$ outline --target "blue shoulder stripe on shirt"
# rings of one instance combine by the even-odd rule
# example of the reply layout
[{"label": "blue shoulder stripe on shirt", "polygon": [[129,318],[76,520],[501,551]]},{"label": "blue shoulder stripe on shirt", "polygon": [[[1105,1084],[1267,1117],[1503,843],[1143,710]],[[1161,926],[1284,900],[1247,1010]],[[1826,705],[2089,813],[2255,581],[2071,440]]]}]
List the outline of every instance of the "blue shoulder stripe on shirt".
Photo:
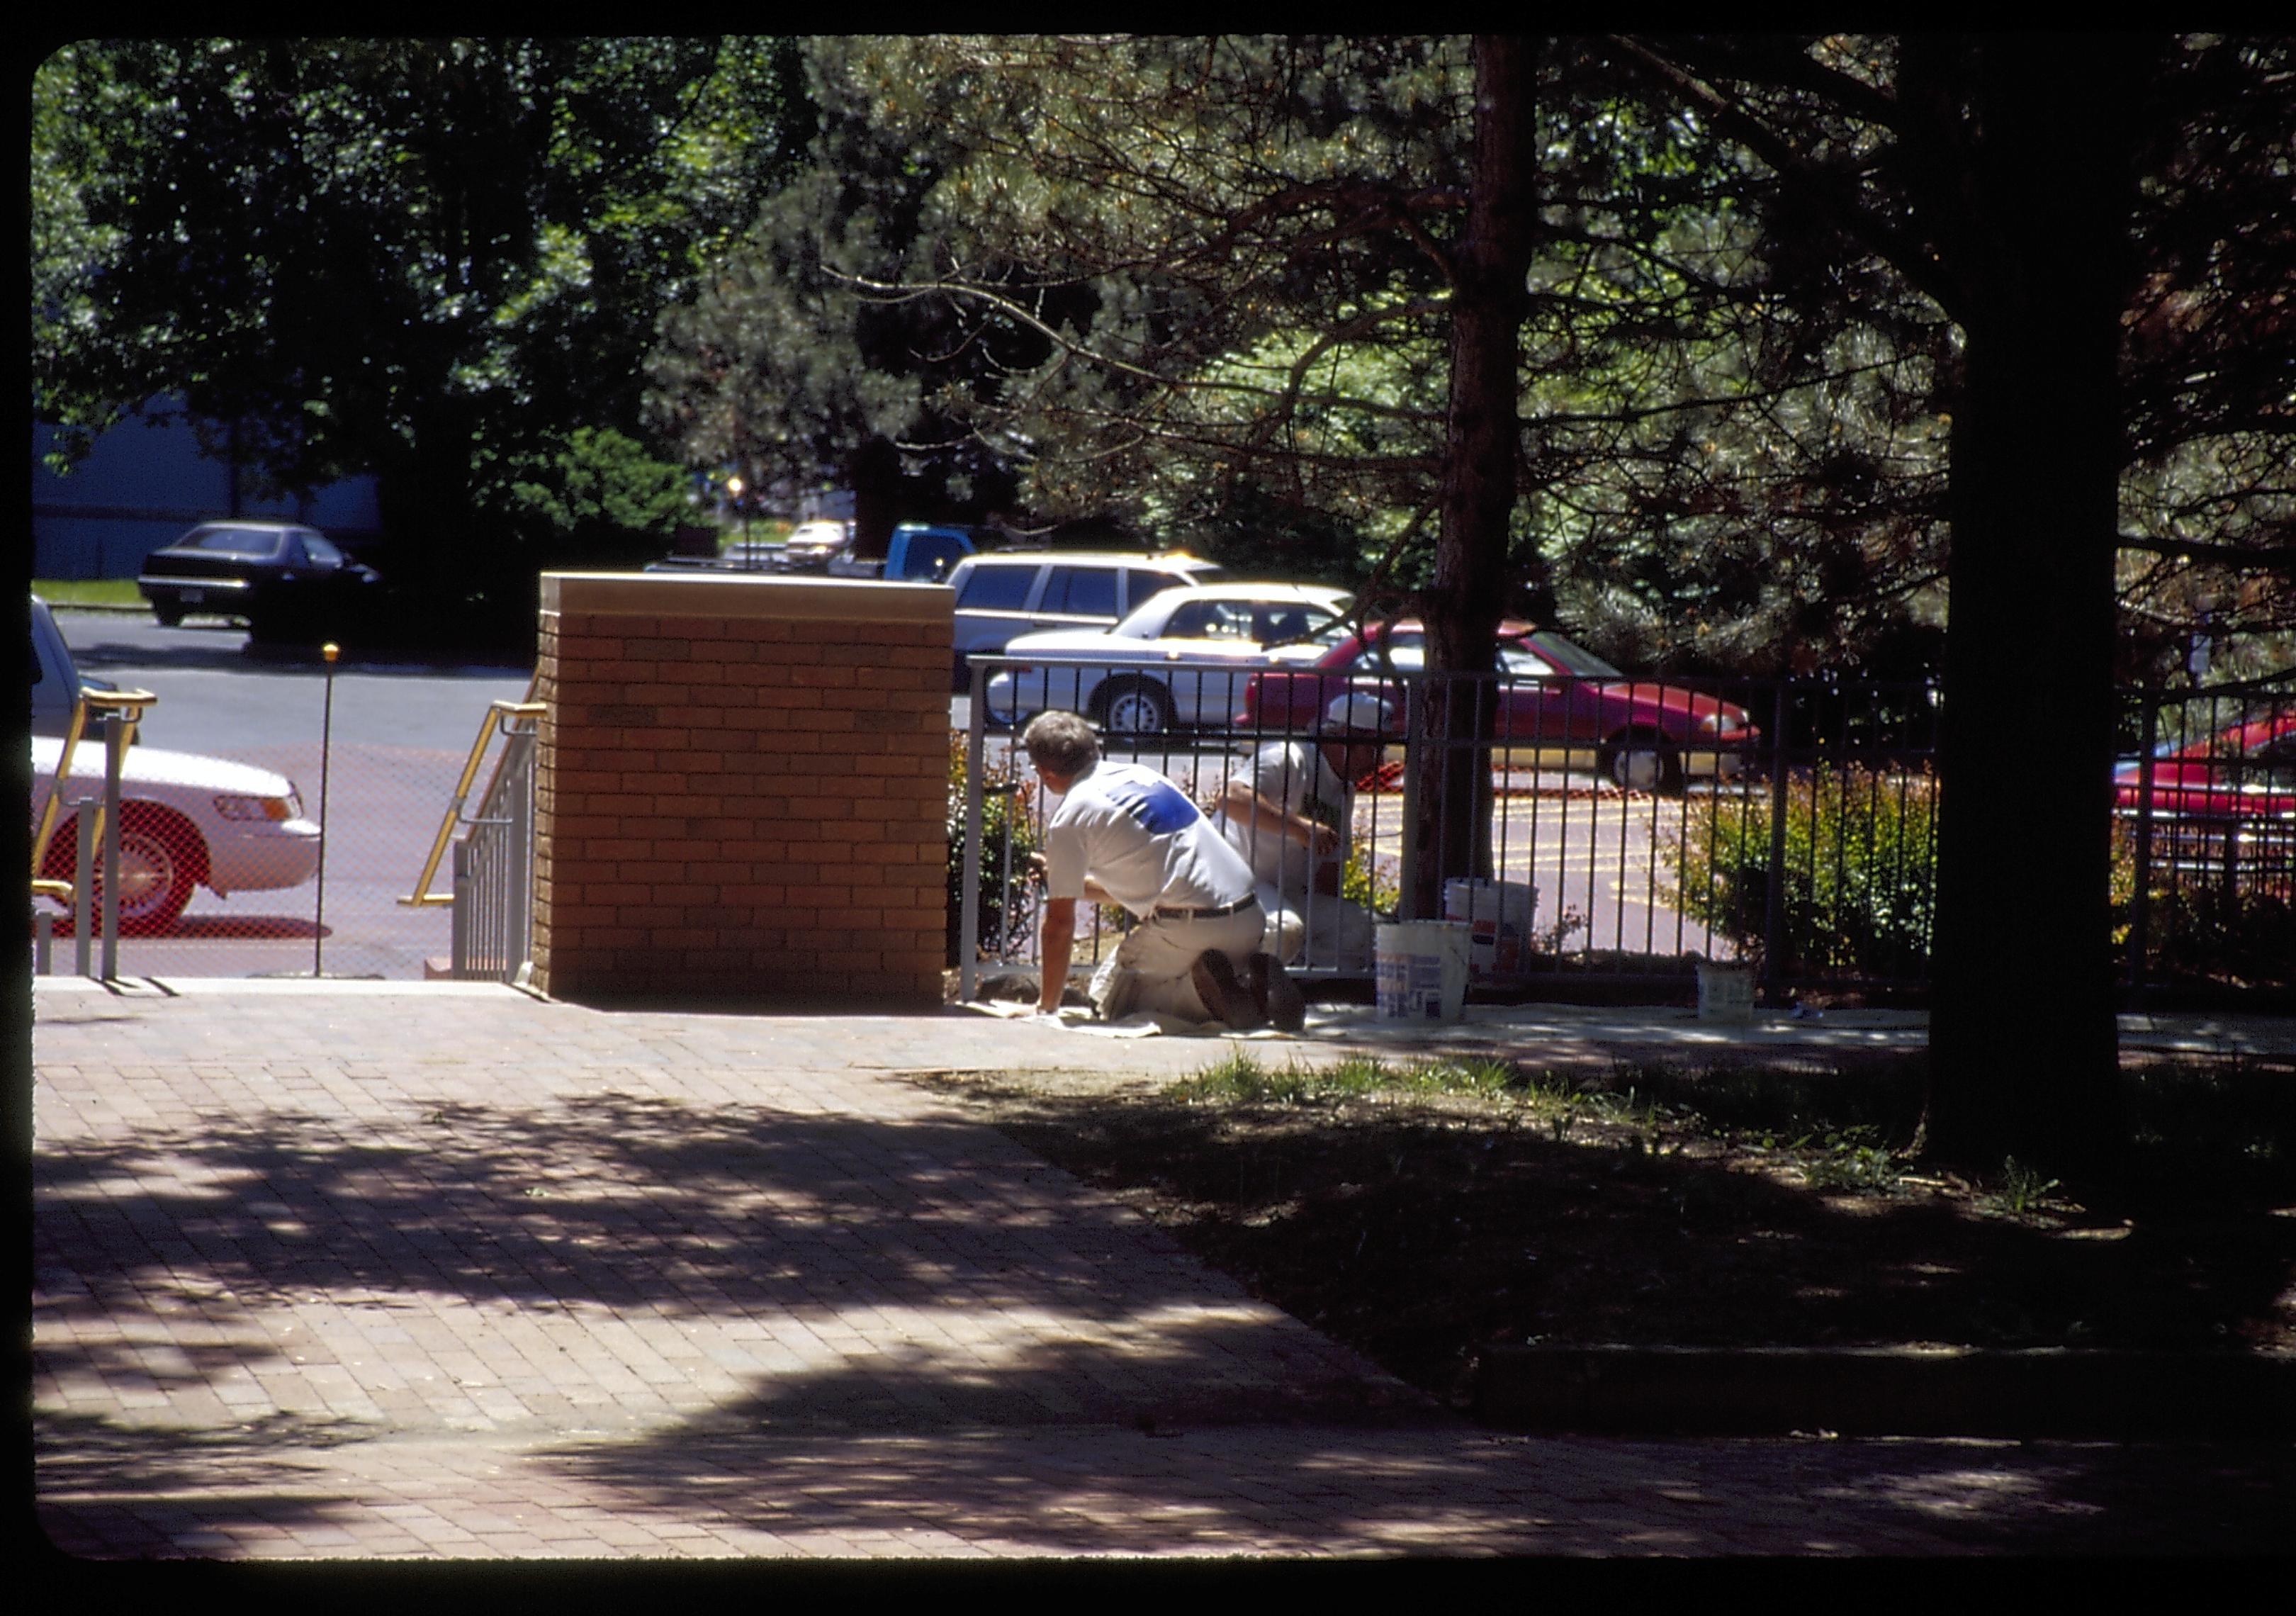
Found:
[{"label": "blue shoulder stripe on shirt", "polygon": [[1168,781],[1156,778],[1113,783],[1107,790],[1107,796],[1152,834],[1170,834],[1185,829],[1201,816],[1194,804]]}]

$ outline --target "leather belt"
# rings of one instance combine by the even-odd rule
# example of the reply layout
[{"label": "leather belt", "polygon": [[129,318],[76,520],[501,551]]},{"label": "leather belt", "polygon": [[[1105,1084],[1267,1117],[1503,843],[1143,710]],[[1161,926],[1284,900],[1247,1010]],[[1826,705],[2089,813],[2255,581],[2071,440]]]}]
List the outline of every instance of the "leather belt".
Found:
[{"label": "leather belt", "polygon": [[1194,908],[1158,906],[1152,914],[1157,918],[1207,920],[1225,917],[1237,914],[1259,902],[1255,892],[1225,906]]}]

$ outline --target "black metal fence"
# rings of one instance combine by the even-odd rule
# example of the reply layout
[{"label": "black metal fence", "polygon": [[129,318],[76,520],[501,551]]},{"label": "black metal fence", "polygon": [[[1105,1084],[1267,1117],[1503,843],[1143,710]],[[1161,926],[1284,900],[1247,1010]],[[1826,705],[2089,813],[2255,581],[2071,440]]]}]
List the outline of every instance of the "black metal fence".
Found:
[{"label": "black metal fence", "polygon": [[2124,705],[2124,738],[2135,752],[2115,770],[2114,910],[2129,984],[2138,991],[2155,987],[2283,990],[2296,988],[2296,672],[2189,692],[2132,692]]},{"label": "black metal fence", "polygon": [[[1369,977],[1368,928],[1385,919],[1464,919],[1473,927],[1477,978],[1534,995],[1589,980],[1680,989],[1701,961],[1747,965],[1774,1003],[1812,988],[1909,989],[1927,982],[1933,923],[1940,699],[1932,684],[1836,679],[1708,681],[1538,679],[1194,668],[1143,660],[1073,667],[975,657],[964,801],[951,803],[958,962],[968,995],[984,974],[1032,970],[1037,896],[1026,861],[1041,839],[1045,801],[1014,742],[1028,717],[1046,705],[1083,712],[1100,726],[1108,753],[1158,767],[1218,817],[1242,783],[1268,783],[1346,833],[1322,894],[1309,892],[1305,852],[1280,903],[1294,918],[1292,969],[1313,977]],[[2288,983],[2296,956],[2290,927],[2296,682],[2285,677],[2234,688],[2125,694],[2114,870],[2116,919],[2130,989],[2199,978],[2227,988]],[[1436,699],[1485,710],[1488,738],[1439,743],[1486,755],[1461,775],[1489,793],[1473,850],[1443,849],[1444,867],[1479,870],[1480,881],[1446,883],[1441,914],[1415,915],[1406,882],[1417,824],[1456,822],[1417,813],[1401,747],[1415,705]],[[1376,702],[1390,731],[1382,745],[1349,755],[1337,723],[1351,696]],[[1122,933],[1123,916],[1103,909],[1079,931],[1078,958],[1095,960]],[[1269,874],[1275,862],[1231,811],[1232,838]],[[1361,770],[1349,792],[1335,793],[1317,761]]]}]

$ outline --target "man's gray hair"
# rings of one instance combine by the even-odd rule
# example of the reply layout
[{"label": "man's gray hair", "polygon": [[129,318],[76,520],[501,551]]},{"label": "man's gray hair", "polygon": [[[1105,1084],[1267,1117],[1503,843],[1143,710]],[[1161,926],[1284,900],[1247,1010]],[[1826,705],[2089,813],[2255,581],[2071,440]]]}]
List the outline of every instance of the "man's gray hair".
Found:
[{"label": "man's gray hair", "polygon": [[1078,715],[1063,711],[1042,712],[1027,726],[1021,740],[1037,768],[1072,779],[1089,773],[1101,758],[1099,741],[1089,725]]}]

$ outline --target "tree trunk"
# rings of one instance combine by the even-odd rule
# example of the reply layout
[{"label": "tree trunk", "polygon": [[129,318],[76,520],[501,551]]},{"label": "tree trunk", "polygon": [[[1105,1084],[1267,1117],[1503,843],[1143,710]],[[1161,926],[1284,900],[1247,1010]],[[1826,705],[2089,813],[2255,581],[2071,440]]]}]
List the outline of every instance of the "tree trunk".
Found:
[{"label": "tree trunk", "polygon": [[[1495,634],[1506,596],[1509,526],[1516,494],[1520,339],[1534,237],[1537,164],[1534,122],[1539,42],[1516,37],[1479,36],[1474,42],[1476,102],[1472,182],[1466,227],[1455,258],[1450,314],[1450,375],[1436,569],[1423,604],[1430,670],[1479,673],[1493,667]],[[1406,873],[1417,915],[1439,916],[1444,877],[1488,874],[1489,756],[1494,705],[1463,684],[1455,701],[1432,684],[1409,740],[1417,790],[1417,867]]]},{"label": "tree trunk", "polygon": [[2115,539],[2120,447],[2116,395],[2120,313],[2128,300],[2129,140],[2144,54],[2124,39],[1996,37],[1979,43],[1967,231],[1948,259],[1964,294],[1965,381],[1952,422],[1950,605],[1946,649],[1931,1070],[1924,1131],[1930,1153],[1979,1170],[1998,1170],[2005,1158],[2079,1173],[2107,1169],[2120,1136],[2109,905]]},{"label": "tree trunk", "polygon": [[855,559],[878,561],[887,558],[890,537],[898,519],[900,471],[898,453],[892,442],[881,436],[871,436],[849,456],[847,471],[855,502],[851,545]]}]

